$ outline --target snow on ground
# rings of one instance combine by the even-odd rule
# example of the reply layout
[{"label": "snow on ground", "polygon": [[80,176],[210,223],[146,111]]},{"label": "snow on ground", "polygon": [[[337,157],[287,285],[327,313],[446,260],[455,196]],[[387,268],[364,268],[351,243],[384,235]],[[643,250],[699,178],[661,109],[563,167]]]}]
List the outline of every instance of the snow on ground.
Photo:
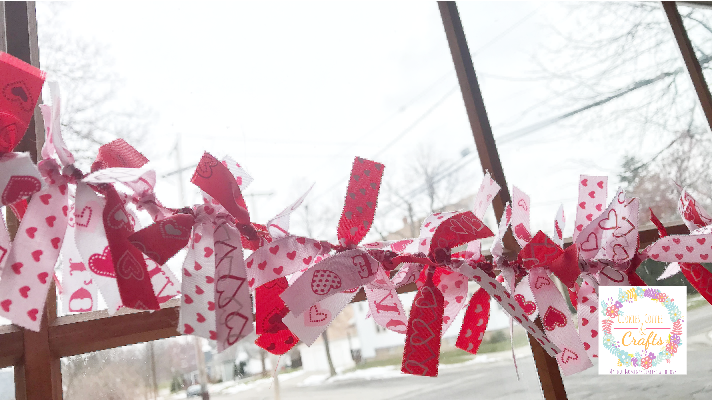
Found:
[{"label": "snow on ground", "polygon": [[[264,378],[245,383],[239,382],[227,382],[210,386],[210,392],[212,393],[233,394],[245,391],[253,388],[263,383],[272,383],[272,377]],[[298,377],[304,374],[304,369],[282,374],[279,375],[279,381],[284,382]],[[217,386],[219,385],[225,385],[223,386]]]},{"label": "snow on ground", "polygon": [[[376,380],[406,377],[411,377],[412,375],[401,373],[399,365],[390,366],[376,367],[358,370],[341,374],[331,377],[327,374],[317,374],[308,376],[301,382],[296,385],[300,387],[315,386],[330,383],[360,380]],[[490,363],[504,360],[511,357],[511,351],[500,352],[479,355],[472,359],[461,363],[451,364],[441,364],[439,367],[440,370],[457,368],[461,368],[470,365],[485,363]],[[517,358],[531,357],[531,353],[528,348],[525,351],[515,350]]]},{"label": "snow on ground", "polygon": [[301,387],[308,386],[314,386],[328,383],[356,380],[374,380],[396,378],[405,376],[403,375],[397,366],[386,366],[382,367],[376,367],[352,371],[331,377],[327,374],[320,374],[309,376],[297,385]]},{"label": "snow on ground", "polygon": [[[299,370],[279,375],[280,382],[285,382],[306,375],[307,376],[295,385],[299,387],[315,386],[332,383],[351,381],[367,381],[409,377],[413,376],[400,372],[400,365],[392,365],[362,369],[344,373],[331,377],[327,374],[313,373],[309,374],[303,370]],[[209,385],[210,393],[219,394],[235,394],[253,389],[262,384],[272,385],[272,377],[245,382],[241,381],[232,381]],[[511,351],[504,351],[500,352],[483,354],[465,362],[453,364],[443,364],[439,365],[440,370],[461,368],[471,365],[496,362],[511,359]],[[531,352],[529,348],[515,349],[517,359],[531,357]],[[184,392],[175,395],[170,399],[185,398]]]}]

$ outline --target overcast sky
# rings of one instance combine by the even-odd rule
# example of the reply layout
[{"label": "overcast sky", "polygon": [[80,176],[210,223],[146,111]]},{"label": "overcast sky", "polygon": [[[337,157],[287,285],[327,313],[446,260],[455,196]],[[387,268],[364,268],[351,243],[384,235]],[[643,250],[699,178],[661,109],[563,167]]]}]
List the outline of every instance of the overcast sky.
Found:
[{"label": "overcast sky", "polygon": [[[320,204],[333,210],[333,234],[345,192],[348,174],[354,155],[385,163],[387,176],[406,191],[418,185],[401,179],[419,150],[424,148],[445,159],[458,161],[464,148],[475,149],[436,2],[301,2],[295,3],[73,2],[59,14],[63,28],[103,44],[123,82],[120,98],[128,103],[137,100],[149,106],[156,115],[149,139],[139,148],[151,158],[159,176],[177,168],[178,162],[171,152],[180,134],[182,166],[195,165],[204,150],[220,157],[228,154],[245,166],[256,180],[245,194],[270,194],[248,199],[254,221],[263,223],[286,206],[314,181],[316,185],[308,200],[318,212]],[[535,113],[527,110],[552,98],[545,82],[524,79],[537,69],[532,56],[555,38],[551,26],[568,30],[565,10],[555,3],[458,3],[494,133],[496,138],[569,110],[540,108]],[[591,127],[592,134],[582,137],[568,125],[559,123],[515,140],[502,140],[498,145],[508,183],[519,187],[532,197],[532,228],[552,232],[556,209],[564,202],[568,222],[574,219],[579,174],[616,174],[625,149]],[[159,197],[170,206],[183,205],[178,197],[177,176],[159,180]],[[482,175],[477,157],[469,157],[462,170],[472,184],[462,189],[462,198],[476,190]],[[390,222],[387,226],[397,230],[404,213],[396,211],[376,217]],[[189,205],[198,201],[198,192],[187,184]],[[393,209],[382,199],[379,210]],[[608,191],[612,194],[617,180],[614,175]],[[192,170],[182,176],[186,184]],[[571,222],[564,235],[572,234]],[[37,3],[40,15],[45,5]]]}]

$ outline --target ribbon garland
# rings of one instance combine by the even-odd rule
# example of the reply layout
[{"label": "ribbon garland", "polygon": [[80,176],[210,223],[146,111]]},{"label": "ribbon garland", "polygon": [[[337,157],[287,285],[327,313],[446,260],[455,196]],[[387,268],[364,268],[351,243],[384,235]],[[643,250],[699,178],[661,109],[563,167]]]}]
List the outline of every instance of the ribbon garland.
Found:
[{"label": "ribbon garland", "polygon": [[[650,217],[660,230],[660,239],[640,252],[638,234],[638,202],[619,190],[606,208],[607,178],[581,175],[573,244],[563,249],[564,208],[557,211],[552,239],[540,231],[531,236],[529,197],[517,187],[495,234],[480,221],[500,187],[486,174],[470,211],[437,212],[424,219],[418,238],[361,244],[373,225],[384,165],[360,158],[355,158],[337,231],[337,244],[289,234],[290,214],[301,205],[308,192],[264,225],[252,222],[242,192],[253,179],[235,160],[204,154],[190,180],[203,191],[203,203],[180,209],[163,207],[154,194],[156,173],[144,167],[149,160],[121,139],[100,147],[90,174],[78,170],[61,134],[59,89],[50,82],[52,106],[40,105],[47,133],[41,160],[36,166],[26,154],[12,152],[29,125],[45,77],[43,72],[0,52],[0,198],[22,221],[12,243],[5,226],[0,227],[0,313],[22,327],[38,331],[55,263],[61,257],[64,311],[83,312],[95,310],[100,291],[111,313],[122,307],[153,311],[170,298],[182,293],[179,332],[216,340],[221,352],[256,330],[258,346],[274,354],[284,354],[300,342],[311,345],[362,288],[365,292],[371,315],[379,326],[405,335],[402,372],[437,377],[441,338],[465,306],[469,279],[480,285],[468,302],[455,346],[476,355],[489,321],[491,300],[495,301],[554,357],[565,376],[588,369],[597,355],[597,294],[599,285],[645,285],[635,271],[646,258],[671,263],[663,277],[679,272],[712,304],[712,274],[701,265],[712,253],[712,218],[683,188],[677,208],[691,231],[690,235],[668,235],[655,216]],[[408,314],[398,297],[397,288],[414,281],[419,287]],[[181,286],[164,264],[184,248],[188,250],[183,264]],[[502,238],[510,228],[521,249],[514,260],[505,258]],[[577,313],[578,329],[574,327],[565,298],[555,285],[556,279],[565,285]],[[480,239],[494,236],[491,262],[482,257]],[[136,216],[146,210],[154,222],[141,230]],[[244,249],[253,251],[245,260]],[[542,329],[533,322],[540,317]]]}]

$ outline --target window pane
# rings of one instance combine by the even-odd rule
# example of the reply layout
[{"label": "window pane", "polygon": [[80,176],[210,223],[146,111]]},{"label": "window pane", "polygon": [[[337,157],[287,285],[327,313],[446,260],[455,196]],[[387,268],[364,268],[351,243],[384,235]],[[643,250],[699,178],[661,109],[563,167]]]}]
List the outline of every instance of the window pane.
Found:
[{"label": "window pane", "polygon": [[14,367],[9,367],[0,369],[0,400],[11,400],[15,399],[14,373]]},{"label": "window pane", "polygon": [[712,51],[712,10],[707,8],[697,7],[689,7],[678,3],[678,10],[682,18],[685,29],[694,49],[698,60],[703,71],[706,82],[709,85],[712,78],[712,58],[710,51]]},{"label": "window pane", "polygon": [[[674,205],[678,192],[671,180],[700,193],[700,200],[709,204],[708,183],[711,178],[707,167],[708,141],[707,128],[663,12],[658,3],[505,3],[462,3],[460,10],[508,183],[516,185],[532,197],[532,229],[552,233],[554,216],[561,203],[568,221],[563,235],[572,236],[578,192],[578,178],[580,174],[609,176],[609,194],[619,186],[642,198],[641,210],[652,207],[663,221],[680,221]],[[510,33],[489,42],[485,33],[508,28]],[[641,211],[641,223],[648,223],[648,211]],[[692,157],[700,162],[684,162]]]},{"label": "window pane", "polygon": [[[697,199],[707,207],[711,204],[709,159],[711,136],[664,12],[658,3],[462,3],[458,4],[508,182],[519,187],[532,197],[532,229],[553,234],[553,221],[559,204],[563,204],[568,223],[563,235],[570,237],[573,232],[580,174],[609,176],[609,197],[619,185],[641,200],[640,222],[643,228],[650,228],[648,206],[666,223],[682,223],[675,207],[679,192],[672,181],[689,188]],[[712,308],[692,291],[688,319],[689,334],[688,375],[668,377],[634,377],[598,376],[597,359],[592,369],[564,378],[568,398],[579,399],[650,393],[662,398],[709,397],[704,366],[710,356],[708,315]],[[638,271],[648,284],[684,284],[680,274],[665,281],[656,281],[666,266],[648,261]],[[698,23],[695,36],[700,56],[707,54],[709,33]],[[509,28],[512,32],[489,43],[483,33]],[[694,14],[706,22],[710,10],[698,11]]]},{"label": "window pane", "polygon": [[[195,164],[206,149],[218,157],[229,155],[242,164],[256,180],[245,192],[252,220],[264,223],[316,183],[305,204],[293,215],[290,232],[333,242],[354,155],[372,159],[387,165],[374,225],[367,240],[417,237],[421,221],[433,211],[468,208],[483,177],[436,3],[401,4],[317,3],[240,4],[142,3],[140,13],[122,3],[37,4],[43,65],[62,85],[66,140],[87,169],[99,143],[121,136],[144,152],[158,172],[157,195],[164,204],[177,207],[200,202],[200,193],[189,181]],[[359,303],[344,311],[345,324],[329,329],[330,351],[340,376],[326,381],[325,345],[320,338],[312,348],[299,345],[300,357],[283,357],[281,365],[303,366],[303,373],[284,371],[282,389],[306,398],[321,390],[331,395],[354,393],[354,381],[380,399],[415,393],[413,387],[431,391],[441,381],[457,397],[473,391],[491,390],[490,398],[540,398],[540,390],[529,348],[520,328],[514,334],[522,380],[517,383],[509,352],[508,319],[499,311],[493,311],[493,324],[478,361],[453,346],[462,321],[456,321],[444,339],[441,376],[437,379],[405,377],[399,373],[404,336],[379,330]],[[80,357],[71,363],[64,359],[68,397],[95,396],[98,389],[114,395],[142,397],[147,389],[146,345],[142,344]],[[214,383],[211,390],[226,396],[241,392],[266,396],[272,383],[262,378],[262,358],[248,337],[231,360],[244,378],[239,382]],[[175,368],[188,385],[196,374],[191,351],[176,338],[171,345],[182,349],[179,359],[161,359],[161,368]],[[161,372],[157,377],[162,391],[174,376]],[[129,386],[115,386],[111,376],[124,373]],[[169,263],[179,276],[181,254]],[[489,211],[484,222],[496,230],[493,213]],[[268,373],[277,364],[268,358],[263,366]],[[407,308],[413,300],[413,294],[402,296]],[[384,372],[388,381],[369,379]],[[76,373],[68,366],[76,364],[80,366]],[[87,383],[70,384],[69,378]],[[493,380],[508,384],[492,386]],[[85,140],[88,132],[96,141]],[[357,315],[358,324],[347,316]]]}]

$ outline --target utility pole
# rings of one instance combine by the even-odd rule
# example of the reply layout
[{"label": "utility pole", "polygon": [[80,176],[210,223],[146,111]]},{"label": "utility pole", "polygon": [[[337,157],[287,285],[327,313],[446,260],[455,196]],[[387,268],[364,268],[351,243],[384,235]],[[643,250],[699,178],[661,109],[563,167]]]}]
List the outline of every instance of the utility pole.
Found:
[{"label": "utility pole", "polygon": [[181,134],[179,133],[174,149],[174,151],[176,162],[176,172],[178,176],[179,198],[181,202],[181,206],[185,205],[185,195],[183,177],[183,171],[186,169],[181,167],[182,163],[180,148],[181,138]]},{"label": "utility pole", "polygon": [[[331,356],[328,335],[327,333],[328,327],[321,335],[324,343],[327,360],[329,366],[330,374],[332,377],[336,375],[336,373]],[[309,237],[313,237],[312,227],[310,223],[309,204],[304,204],[305,219],[306,223],[307,234]]]},{"label": "utility pole", "polygon": [[281,400],[280,386],[279,377],[278,379],[279,371],[279,366],[280,358],[273,354],[270,355],[272,364],[276,365],[272,373],[273,379],[272,384],[274,388],[274,400]]},{"label": "utility pole", "polygon": [[258,197],[270,197],[275,194],[272,192],[264,192],[262,193],[256,193],[244,194],[243,192],[243,197],[253,199],[251,207],[251,220],[255,221],[258,220],[257,215],[257,202],[255,199]]},{"label": "utility pole", "polygon": [[210,398],[207,385],[207,374],[204,355],[202,348],[202,339],[198,336],[194,336],[194,341],[197,359],[198,368],[199,376],[199,380],[201,387],[202,400],[209,400]]},{"label": "utility pole", "polygon": [[154,342],[150,341],[148,344],[149,357],[150,361],[151,373],[151,389],[153,395],[152,398],[156,400],[157,396],[157,389],[158,391],[157,385],[156,372],[155,357]]},{"label": "utility pole", "polygon": [[[207,385],[207,374],[204,353],[202,347],[202,339],[198,336],[193,336],[195,347],[199,382],[201,386],[201,394],[203,400],[208,400],[210,398]],[[177,170],[166,175],[177,174],[178,178],[179,193],[181,205],[185,205],[186,203],[183,179],[183,172],[186,168],[181,168],[182,162],[180,149],[181,135],[179,132],[174,151]]]}]

